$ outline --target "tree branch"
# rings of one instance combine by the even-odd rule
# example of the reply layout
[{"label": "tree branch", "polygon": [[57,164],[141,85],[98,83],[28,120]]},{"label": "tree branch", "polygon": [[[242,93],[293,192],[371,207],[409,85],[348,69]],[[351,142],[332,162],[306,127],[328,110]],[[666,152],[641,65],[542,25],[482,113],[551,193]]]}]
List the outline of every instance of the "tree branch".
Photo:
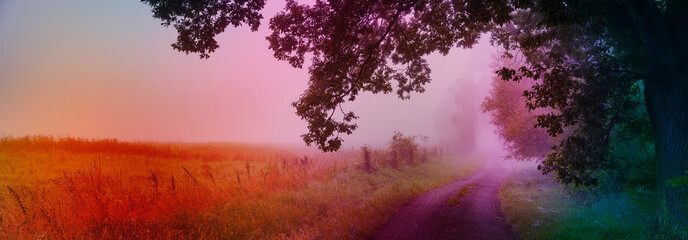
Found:
[{"label": "tree branch", "polygon": [[637,78],[646,79],[650,78],[649,77],[649,75],[642,73],[635,72],[630,70],[615,69],[604,67],[600,67],[598,68],[605,71],[614,72],[612,73],[630,74]]},{"label": "tree branch", "polygon": [[363,75],[365,70],[367,70],[366,66],[372,60],[373,54],[373,49],[378,48],[390,33],[396,23],[403,12],[410,10],[413,6],[419,2],[419,0],[415,0],[408,5],[403,7],[396,12],[394,16],[390,21],[380,39],[373,44],[368,46],[367,49],[368,51],[366,59],[362,63],[358,73],[357,72],[356,78],[351,84],[350,88],[346,91],[336,97],[342,98],[345,96],[349,95],[360,81]]}]

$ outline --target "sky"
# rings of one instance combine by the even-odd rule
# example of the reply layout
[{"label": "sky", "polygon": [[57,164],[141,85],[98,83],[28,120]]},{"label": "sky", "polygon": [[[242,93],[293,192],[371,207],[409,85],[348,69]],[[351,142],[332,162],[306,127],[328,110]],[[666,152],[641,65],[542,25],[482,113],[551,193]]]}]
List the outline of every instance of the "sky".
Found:
[{"label": "sky", "polygon": [[[149,7],[137,1],[70,0],[58,1],[0,0],[0,132],[3,136],[46,135],[92,138],[114,138],[131,141],[163,141],[202,142],[219,141],[285,143],[301,143],[300,135],[306,132],[306,122],[300,119],[291,105],[307,87],[307,69],[294,69],[286,62],[278,61],[273,57],[267,41],[269,18],[284,7],[284,1],[269,1],[262,12],[264,17],[259,31],[251,32],[247,27],[229,28],[217,38],[220,48],[207,59],[199,59],[197,55],[186,55],[171,49],[170,44],[177,38],[175,29],[161,26],[160,21],[152,17]],[[386,144],[395,131],[430,136],[431,142],[446,138],[447,119],[455,106],[452,102],[462,81],[474,81],[478,105],[487,92],[492,72],[489,66],[493,55],[498,51],[483,39],[474,49],[454,49],[446,56],[435,54],[428,57],[433,82],[426,86],[426,93],[412,95],[411,99],[402,101],[393,94],[383,95],[361,94],[354,103],[347,103],[344,107],[359,114],[357,131],[352,135],[344,136],[345,147]],[[488,118],[479,117],[483,142],[496,141],[487,123]]]}]

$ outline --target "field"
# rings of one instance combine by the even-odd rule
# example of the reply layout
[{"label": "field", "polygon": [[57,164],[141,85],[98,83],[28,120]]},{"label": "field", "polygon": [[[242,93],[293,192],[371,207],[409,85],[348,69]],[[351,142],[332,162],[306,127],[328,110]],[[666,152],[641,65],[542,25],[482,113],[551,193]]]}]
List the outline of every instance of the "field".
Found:
[{"label": "field", "polygon": [[544,175],[532,167],[517,171],[505,181],[500,190],[501,208],[513,229],[524,239],[641,239],[677,239],[654,232],[653,210],[650,193],[641,190],[612,193],[599,193],[590,189],[577,189],[560,185],[550,176]]},{"label": "field", "polygon": [[371,170],[363,168],[362,152],[353,150],[327,154],[303,148],[251,144],[207,143],[202,144],[129,142],[34,136],[17,138],[5,137],[0,140],[0,239],[198,239],[367,239],[404,203],[423,192],[450,182],[478,168],[480,162],[474,158],[460,160],[428,150],[428,161],[402,165],[397,168],[389,167],[388,153],[381,149],[371,151]]}]

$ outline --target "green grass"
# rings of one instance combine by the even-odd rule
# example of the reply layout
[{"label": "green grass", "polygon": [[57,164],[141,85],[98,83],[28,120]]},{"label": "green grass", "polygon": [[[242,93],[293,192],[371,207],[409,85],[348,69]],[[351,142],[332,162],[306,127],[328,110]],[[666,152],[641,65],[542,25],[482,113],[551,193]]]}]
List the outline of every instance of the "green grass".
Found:
[{"label": "green grass", "polygon": [[457,206],[458,204],[462,203],[462,202],[461,198],[470,193],[473,188],[477,187],[477,183],[476,183],[469,185],[462,188],[458,193],[453,196],[448,200],[447,200],[449,205],[453,207]]},{"label": "green grass", "polygon": [[322,181],[312,181],[302,188],[279,192],[251,199],[242,199],[213,208],[182,223],[195,225],[194,232],[190,232],[185,238],[269,239],[369,239],[376,230],[406,202],[424,192],[451,182],[474,171],[478,166],[474,160],[458,163],[451,163],[457,159],[444,158],[432,161],[412,167],[407,166],[400,170],[389,168],[383,168],[374,173],[367,173],[361,170],[342,172]]},{"label": "green grass", "polygon": [[652,205],[649,195],[629,192],[623,193],[617,193],[597,194],[588,190],[581,190],[577,193],[573,194],[560,185],[550,176],[543,176],[537,169],[526,169],[517,171],[504,182],[500,190],[501,207],[510,225],[523,239],[649,239],[658,239],[653,234],[653,218]]}]

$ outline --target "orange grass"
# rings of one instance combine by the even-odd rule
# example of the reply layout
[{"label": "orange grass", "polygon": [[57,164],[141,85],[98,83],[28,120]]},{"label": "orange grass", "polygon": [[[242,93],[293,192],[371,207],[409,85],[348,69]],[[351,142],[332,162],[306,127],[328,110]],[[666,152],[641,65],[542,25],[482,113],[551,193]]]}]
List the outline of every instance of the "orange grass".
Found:
[{"label": "orange grass", "polygon": [[[208,143],[204,144],[166,143],[133,143],[114,140],[94,140],[32,136],[19,138],[3,137],[0,142],[0,238],[40,239],[166,239],[189,238],[283,238],[314,239],[318,236],[344,236],[344,233],[331,235],[333,231],[347,231],[321,221],[340,221],[366,215],[390,202],[392,208],[382,212],[374,224],[379,225],[399,206],[412,197],[435,186],[458,177],[457,173],[449,173],[433,178],[433,174],[426,173],[430,167],[443,168],[431,163],[401,171],[385,168],[385,152],[373,151],[374,166],[380,170],[375,174],[367,174],[360,170],[361,154],[353,151],[329,154],[299,149],[251,144]],[[381,190],[388,191],[382,202],[361,197],[381,191],[360,186],[375,186],[407,179],[415,181],[411,186],[392,186]],[[334,205],[325,202],[345,198],[342,193],[356,195],[354,200]],[[366,229],[359,238],[367,237],[375,229]],[[360,208],[360,213],[345,209],[333,209],[338,207]],[[390,189],[406,187],[406,191]]]}]

